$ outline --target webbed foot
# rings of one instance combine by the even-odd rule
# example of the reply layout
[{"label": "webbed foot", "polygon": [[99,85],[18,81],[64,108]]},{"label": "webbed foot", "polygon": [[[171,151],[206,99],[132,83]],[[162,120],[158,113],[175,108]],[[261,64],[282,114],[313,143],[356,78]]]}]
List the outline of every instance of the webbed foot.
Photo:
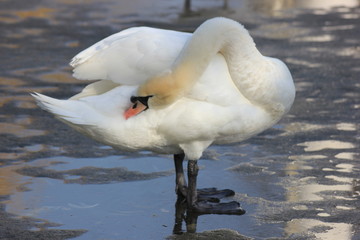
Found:
[{"label": "webbed foot", "polygon": [[234,194],[236,193],[232,190],[228,189],[218,190],[215,188],[205,188],[201,189],[198,189],[197,192],[197,197],[198,201],[218,202],[220,202],[220,199],[232,196],[236,195]]},{"label": "webbed foot", "polygon": [[227,197],[234,196],[235,192],[229,189],[219,190],[212,188],[196,189],[196,185],[198,172],[199,169],[196,160],[188,160],[188,179],[189,183],[187,186],[184,175],[182,163],[184,158],[184,154],[178,154],[174,156],[176,175],[176,192],[178,196],[178,201],[182,202],[187,201],[188,211],[193,213],[197,215],[206,214],[221,214],[240,215],[245,214],[245,210],[241,208],[239,203],[234,201],[230,202],[220,203],[220,199]]},{"label": "webbed foot", "polygon": [[[219,190],[215,188],[204,188],[202,189],[198,189],[197,192],[197,199],[200,201],[216,202],[220,202],[221,199],[235,195],[235,193],[234,191],[229,189],[225,189]],[[187,187],[182,186],[181,188],[176,188],[178,189],[177,193],[179,198],[182,199],[186,199],[187,193]]]},{"label": "webbed foot", "polygon": [[216,203],[205,201],[196,201],[189,209],[190,211],[201,215],[202,214],[217,214],[238,215],[242,215],[246,213],[246,211],[242,208],[241,208],[239,203],[235,201],[223,203]]}]

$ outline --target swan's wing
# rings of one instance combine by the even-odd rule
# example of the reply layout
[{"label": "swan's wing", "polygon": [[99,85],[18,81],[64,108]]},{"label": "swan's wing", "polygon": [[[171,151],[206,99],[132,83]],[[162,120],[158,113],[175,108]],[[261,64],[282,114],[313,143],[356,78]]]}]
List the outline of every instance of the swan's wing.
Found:
[{"label": "swan's wing", "polygon": [[78,79],[85,80],[110,80],[116,83],[130,85],[136,85],[145,81],[150,77],[160,73],[170,67],[180,52],[186,41],[192,35],[188,33],[179,32],[146,27],[134,27],[112,35],[100,41],[76,55],[69,64],[74,67],[73,76]]}]

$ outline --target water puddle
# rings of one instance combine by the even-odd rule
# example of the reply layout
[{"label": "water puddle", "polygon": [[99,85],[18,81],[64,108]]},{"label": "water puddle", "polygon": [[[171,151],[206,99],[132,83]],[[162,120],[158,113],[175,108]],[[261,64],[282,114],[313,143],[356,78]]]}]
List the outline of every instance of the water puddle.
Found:
[{"label": "water puddle", "polygon": [[[2,168],[2,175],[6,177],[7,182],[3,183],[8,187],[1,192],[11,196],[6,202],[6,211],[11,214],[45,220],[62,224],[56,229],[87,229],[87,233],[77,239],[96,239],[103,238],[114,239],[125,236],[131,236],[135,239],[141,238],[144,232],[157,233],[154,237],[172,235],[175,216],[175,203],[173,163],[171,159],[159,157],[145,157],[129,158],[112,156],[104,158],[96,158],[78,159],[63,157],[58,157],[43,159]],[[202,165],[201,184],[222,187],[226,185],[233,185],[234,180],[233,173],[219,170],[222,165],[216,161],[202,162],[207,166]],[[238,216],[205,216],[199,218],[198,231],[212,229],[211,225],[216,225],[221,228],[237,229],[244,224],[245,218]],[[122,227],[120,231],[114,231],[120,222]],[[215,168],[218,176],[209,173],[215,173]],[[219,180],[214,182],[214,177]],[[238,189],[242,186],[234,186]],[[202,222],[202,218],[208,221]]]}]

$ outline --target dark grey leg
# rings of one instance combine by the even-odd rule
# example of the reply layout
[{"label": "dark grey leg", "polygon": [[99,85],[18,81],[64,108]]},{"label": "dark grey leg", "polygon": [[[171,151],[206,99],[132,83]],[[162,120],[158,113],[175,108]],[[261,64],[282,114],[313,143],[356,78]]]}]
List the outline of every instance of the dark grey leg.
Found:
[{"label": "dark grey leg", "polygon": [[188,180],[189,182],[187,194],[187,202],[189,207],[192,208],[196,205],[197,201],[197,191],[196,187],[197,183],[197,177],[199,168],[198,167],[197,161],[192,160],[188,160]]},{"label": "dark grey leg", "polygon": [[187,186],[184,174],[183,167],[183,161],[185,156],[182,152],[182,154],[176,154],[174,155],[174,159],[176,175],[176,188],[175,190],[178,196],[184,198],[186,198],[187,192]]}]

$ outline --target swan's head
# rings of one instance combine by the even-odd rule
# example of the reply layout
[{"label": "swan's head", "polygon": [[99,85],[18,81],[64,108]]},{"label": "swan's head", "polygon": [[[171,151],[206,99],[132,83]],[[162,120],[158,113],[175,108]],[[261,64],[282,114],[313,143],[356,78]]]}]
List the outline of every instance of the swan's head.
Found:
[{"label": "swan's head", "polygon": [[157,77],[152,78],[140,86],[137,92],[137,96],[132,96],[130,100],[131,100],[132,104],[130,108],[124,113],[124,117],[127,119],[140,113],[148,109],[156,109],[163,108],[171,104],[181,97],[183,92],[186,88],[186,81],[183,77],[185,76],[179,76],[183,79],[177,81],[175,75],[169,73],[164,75]]},{"label": "swan's head", "polygon": [[124,115],[125,119],[127,119],[140,113],[148,109],[149,107],[149,103],[148,105],[149,98],[154,97],[152,96],[147,96],[143,97],[137,96],[132,96],[130,99],[131,103],[132,103],[131,107],[127,110],[125,111]]}]

